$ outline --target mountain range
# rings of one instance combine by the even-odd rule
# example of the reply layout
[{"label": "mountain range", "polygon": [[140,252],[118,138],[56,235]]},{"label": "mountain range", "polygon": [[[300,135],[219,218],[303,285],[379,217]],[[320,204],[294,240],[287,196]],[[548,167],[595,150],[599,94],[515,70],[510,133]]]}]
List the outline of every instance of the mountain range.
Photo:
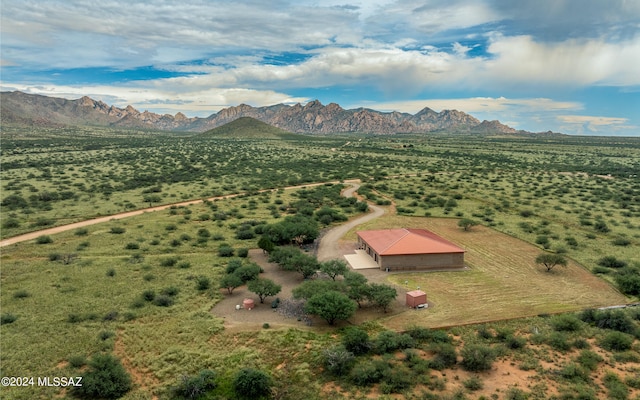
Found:
[{"label": "mountain range", "polygon": [[455,110],[444,110],[440,112],[425,108],[415,114],[396,112],[382,112],[366,108],[346,109],[335,103],[324,105],[317,100],[302,105],[298,103],[292,106],[281,104],[263,107],[254,107],[244,104],[223,109],[205,118],[196,117],[190,118],[181,113],[161,115],[147,111],[141,112],[131,106],[120,108],[84,96],[76,101],[15,91],[0,93],[0,115],[2,124],[13,123],[40,126],[106,126],[122,128],[191,132],[203,132],[223,125],[242,117],[250,117],[289,132],[309,134],[322,134],[354,132],[380,134],[409,133],[423,133],[440,131],[483,134],[498,133],[505,134],[530,133],[516,130],[497,121],[480,121],[471,115]]}]

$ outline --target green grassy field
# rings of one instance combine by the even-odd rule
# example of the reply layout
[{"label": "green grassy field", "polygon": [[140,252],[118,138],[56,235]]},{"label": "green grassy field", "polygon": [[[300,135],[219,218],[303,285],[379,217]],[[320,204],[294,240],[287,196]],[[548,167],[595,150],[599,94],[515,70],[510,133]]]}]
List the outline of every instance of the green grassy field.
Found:
[{"label": "green grassy field", "polygon": [[[103,129],[86,139],[75,132],[48,131],[37,139],[19,134],[4,136],[1,157],[2,238],[37,229],[131,209],[231,193],[249,193],[232,199],[159,211],[50,236],[51,243],[31,241],[1,248],[0,305],[3,316],[11,314],[16,320],[0,325],[2,376],[71,376],[81,371],[68,360],[105,352],[116,354],[133,377],[134,387],[127,399],[165,398],[183,374],[193,375],[206,368],[214,369],[222,382],[212,398],[229,398],[231,377],[242,365],[269,371],[276,381],[276,397],[285,399],[350,397],[362,398],[362,390],[323,372],[322,352],[340,339],[341,332],[293,329],[225,330],[222,321],[209,312],[223,294],[215,287],[229,259],[217,255],[222,242],[236,249],[256,247],[257,237],[243,241],[236,236],[240,226],[271,223],[298,211],[290,205],[305,198],[306,190],[257,192],[262,189],[337,179],[361,178],[365,184],[360,192],[376,203],[392,203],[400,216],[382,223],[418,223],[452,236],[470,249],[470,272],[399,277],[399,284],[432,286],[435,309],[425,326],[450,325],[488,319],[570,310],[613,302],[631,301],[577,265],[583,265],[614,285],[618,269],[598,268],[597,261],[608,255],[637,267],[640,226],[640,183],[633,173],[639,171],[640,143],[637,139],[576,138],[496,138],[450,135],[403,136],[287,137],[282,139],[189,137],[142,133],[138,135],[111,135]],[[570,267],[547,275],[531,259],[545,248],[571,257]],[[68,393],[57,388],[3,388],[1,398],[50,398]],[[454,382],[455,369],[447,374],[445,386],[427,390],[442,398],[451,398],[462,382]],[[165,295],[174,303],[167,308],[142,299],[146,290]],[[463,216],[484,224],[464,233],[454,224]],[[536,280],[518,305],[509,302],[534,275]],[[514,330],[548,326],[544,318],[524,321]],[[552,279],[553,296],[536,296],[544,279]],[[415,321],[398,320],[384,322],[398,331]],[[364,327],[373,334],[385,329],[383,324],[369,321]],[[198,277],[208,277],[212,285],[203,291],[197,288]],[[518,364],[531,355],[516,353],[504,358]],[[595,292],[588,299],[571,299],[578,291],[582,297],[586,286]],[[638,365],[624,362],[629,376],[637,375]],[[478,327],[468,327],[451,334],[474,335]],[[476,294],[483,299],[472,308],[463,308]],[[455,304],[460,312],[454,315],[440,305]],[[510,288],[496,297],[486,288]],[[598,338],[604,333],[584,330],[585,337]],[[537,375],[548,376],[553,367],[541,368]],[[451,287],[457,287],[464,296],[456,299]],[[558,392],[555,384],[541,398]],[[481,272],[472,268],[480,264],[490,267]],[[357,211],[346,206],[344,214],[355,215]],[[425,214],[452,219],[427,219]],[[638,358],[637,339],[632,351]],[[337,380],[341,390],[330,389]]]}]

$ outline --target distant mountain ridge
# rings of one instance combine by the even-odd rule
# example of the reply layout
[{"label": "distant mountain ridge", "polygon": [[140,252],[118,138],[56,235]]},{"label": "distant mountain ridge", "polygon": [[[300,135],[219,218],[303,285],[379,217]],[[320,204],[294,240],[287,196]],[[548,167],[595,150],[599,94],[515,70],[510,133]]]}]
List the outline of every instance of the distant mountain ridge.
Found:
[{"label": "distant mountain ridge", "polygon": [[53,126],[59,125],[104,126],[139,129],[155,129],[169,131],[180,131],[203,132],[216,128],[242,117],[250,117],[289,132],[311,134],[322,134],[355,132],[381,134],[408,133],[422,133],[442,131],[485,134],[492,133],[513,134],[530,132],[518,131],[497,121],[480,121],[471,115],[455,110],[445,110],[438,112],[426,107],[415,114],[396,112],[382,112],[366,108],[346,109],[335,103],[323,105],[317,99],[304,105],[296,104],[292,106],[281,104],[263,107],[254,107],[244,104],[223,109],[205,118],[190,118],[181,113],[174,115],[166,114],[162,115],[146,111],[141,112],[129,105],[125,108],[119,108],[85,96],[76,100],[71,100],[17,92],[0,92],[1,119],[3,123],[17,123]]}]

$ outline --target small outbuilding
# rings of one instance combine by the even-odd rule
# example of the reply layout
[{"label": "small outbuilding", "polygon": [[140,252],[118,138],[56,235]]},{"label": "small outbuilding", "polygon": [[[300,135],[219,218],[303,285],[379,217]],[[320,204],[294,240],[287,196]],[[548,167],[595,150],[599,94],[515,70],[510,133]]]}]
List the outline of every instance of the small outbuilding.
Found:
[{"label": "small outbuilding", "polygon": [[414,308],[427,303],[427,296],[425,292],[421,290],[414,290],[406,293],[406,302],[407,306]]},{"label": "small outbuilding", "polygon": [[253,299],[245,298],[243,301],[243,308],[247,310],[251,310],[255,307],[255,303]]},{"label": "small outbuilding", "polygon": [[372,230],[357,232],[359,249],[369,255],[381,270],[392,271],[409,271],[455,269],[464,268],[464,249],[430,231],[423,229],[400,228],[396,229]]}]

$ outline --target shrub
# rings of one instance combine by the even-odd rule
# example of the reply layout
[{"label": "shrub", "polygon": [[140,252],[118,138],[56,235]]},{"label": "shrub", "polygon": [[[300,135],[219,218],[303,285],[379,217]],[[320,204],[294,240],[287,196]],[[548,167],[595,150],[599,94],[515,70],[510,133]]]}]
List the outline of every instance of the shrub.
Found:
[{"label": "shrub", "polygon": [[25,290],[19,290],[15,292],[14,291],[13,297],[17,299],[26,298],[31,296],[30,293]]},{"label": "shrub", "polygon": [[596,370],[600,362],[605,361],[601,356],[594,352],[589,350],[583,350],[577,358],[577,362],[585,368],[592,371]]},{"label": "shrub", "polygon": [[474,391],[481,390],[484,386],[482,380],[477,376],[473,376],[464,381],[463,380],[463,385],[466,389],[470,391]]},{"label": "shrub", "polygon": [[168,307],[174,304],[174,301],[172,297],[165,295],[158,295],[153,301],[154,304],[158,306],[164,307]]},{"label": "shrub", "polygon": [[331,373],[337,376],[345,376],[351,369],[355,360],[354,353],[353,353],[342,347],[333,347],[335,348],[326,349],[323,353],[324,367]]},{"label": "shrub", "polygon": [[464,369],[468,371],[475,372],[490,370],[496,357],[495,351],[490,347],[484,345],[474,344],[468,344],[463,347],[461,354],[463,358],[461,364]]},{"label": "shrub", "polygon": [[227,245],[221,245],[218,250],[218,256],[223,257],[232,257],[234,254],[234,250],[231,246]]},{"label": "shrub", "polygon": [[215,389],[216,385],[215,376],[215,372],[211,370],[206,369],[200,371],[196,376],[189,376],[185,375],[181,377],[178,384],[171,388],[171,392],[174,397],[189,399],[198,399],[209,391]]},{"label": "shrub", "polygon": [[86,228],[79,228],[75,230],[74,233],[77,236],[84,236],[88,235],[88,229]]},{"label": "shrub", "polygon": [[104,341],[116,335],[115,334],[113,331],[101,331],[98,336],[98,338],[102,341]]},{"label": "shrub", "polygon": [[109,268],[106,273],[106,276],[111,277],[115,276],[116,274],[116,272],[114,268]]},{"label": "shrub", "polygon": [[617,269],[626,267],[627,265],[626,261],[618,260],[616,257],[612,256],[605,256],[597,261],[597,265],[608,268],[613,268]]},{"label": "shrub", "polygon": [[396,332],[392,331],[384,331],[379,333],[374,342],[374,348],[378,354],[390,353],[400,349],[403,349],[413,347],[414,343],[415,343],[412,337],[407,334],[400,334]]},{"label": "shrub", "polygon": [[527,393],[520,389],[514,387],[510,387],[505,394],[504,400],[527,400],[529,396],[528,395]]},{"label": "shrub", "polygon": [[113,321],[117,319],[119,314],[118,311],[114,310],[111,310],[113,311],[109,311],[107,314],[106,313],[102,319],[104,321]]},{"label": "shrub", "polygon": [[21,225],[20,224],[18,220],[14,218],[9,218],[2,222],[2,227],[6,229],[17,228]]},{"label": "shrub", "polygon": [[142,294],[142,298],[146,301],[152,301],[155,299],[156,295],[155,291],[150,289],[145,291]]},{"label": "shrub", "polygon": [[241,258],[245,258],[248,257],[249,249],[247,248],[239,248],[237,251],[237,256]]},{"label": "shrub", "polygon": [[608,372],[603,378],[603,382],[608,391],[608,399],[617,400],[624,400],[628,399],[629,394],[629,390],[616,374],[612,372]]},{"label": "shrub", "polygon": [[169,257],[171,258],[166,258],[161,260],[160,263],[161,266],[166,267],[172,267],[176,265],[178,261],[178,258],[174,257]]},{"label": "shrub", "polygon": [[451,367],[456,364],[457,360],[457,356],[456,349],[452,344],[448,343],[439,343],[431,347],[431,350],[435,352],[434,358],[429,361],[429,366],[434,369],[438,370],[442,370]]},{"label": "shrub", "polygon": [[236,394],[241,398],[254,399],[270,395],[271,391],[272,381],[271,377],[262,371],[248,368],[246,368],[239,371],[235,376],[233,382],[233,386]]},{"label": "shrub", "polygon": [[83,355],[73,355],[75,356],[70,356],[67,360],[70,367],[78,369],[86,365],[87,361],[86,357]]},{"label": "shrub", "polygon": [[125,247],[126,250],[136,250],[140,248],[139,244],[135,242],[130,242],[126,244]]},{"label": "shrub", "polygon": [[183,269],[187,269],[191,267],[191,266],[190,262],[186,261],[183,261],[177,264],[177,266],[178,268]]},{"label": "shrub", "polygon": [[582,325],[580,319],[576,316],[572,314],[561,314],[563,315],[558,315],[551,318],[550,323],[554,330],[559,331],[563,331],[572,332],[576,331],[580,329]]},{"label": "shrub", "polygon": [[165,288],[160,291],[161,295],[164,295],[172,297],[177,295],[179,293],[179,289],[178,288],[174,286],[170,286],[170,287]]},{"label": "shrub", "polygon": [[526,338],[521,337],[517,337],[513,335],[509,335],[504,341],[505,345],[509,348],[515,350],[519,349],[524,348],[527,342]]},{"label": "shrub", "polygon": [[345,330],[342,340],[342,342],[346,350],[356,355],[360,355],[365,354],[369,352],[372,346],[369,340],[369,336],[366,331],[356,327],[352,327]]},{"label": "shrub", "polygon": [[110,229],[110,233],[115,234],[122,234],[126,232],[126,229],[122,227],[111,227]]},{"label": "shrub", "polygon": [[46,235],[41,235],[36,238],[36,244],[49,244],[53,242],[53,240],[50,236]]},{"label": "shrub", "polygon": [[130,390],[132,386],[131,378],[117,358],[109,354],[95,354],[89,363],[89,369],[85,372],[83,377],[82,386],[76,386],[72,388],[72,394],[78,397],[91,399],[95,398],[114,399],[120,398]]},{"label": "shrub", "polygon": [[568,338],[566,334],[559,332],[552,332],[547,339],[547,343],[556,350],[563,352],[569,351],[571,349],[571,345],[568,341]]},{"label": "shrub", "polygon": [[381,360],[376,361],[367,361],[359,363],[352,368],[350,375],[350,379],[356,386],[368,386],[372,384],[380,382],[389,366]]},{"label": "shrub", "polygon": [[617,238],[612,241],[612,244],[617,246],[621,246],[625,247],[630,245],[631,243],[632,242],[628,239],[624,238]]},{"label": "shrub", "polygon": [[209,278],[205,276],[200,276],[196,278],[196,289],[200,291],[203,291],[209,289],[211,285],[211,282]]},{"label": "shrub", "polygon": [[0,325],[3,325],[10,324],[16,321],[17,319],[18,318],[14,315],[10,313],[2,313],[0,316]]},{"label": "shrub", "polygon": [[633,295],[637,296],[640,295],[640,269],[627,267],[621,270],[615,277],[615,280],[621,292],[627,295]]},{"label": "shrub", "polygon": [[630,336],[621,332],[614,331],[608,333],[599,341],[599,345],[603,348],[612,351],[622,351],[629,350],[633,343],[634,339]]}]

